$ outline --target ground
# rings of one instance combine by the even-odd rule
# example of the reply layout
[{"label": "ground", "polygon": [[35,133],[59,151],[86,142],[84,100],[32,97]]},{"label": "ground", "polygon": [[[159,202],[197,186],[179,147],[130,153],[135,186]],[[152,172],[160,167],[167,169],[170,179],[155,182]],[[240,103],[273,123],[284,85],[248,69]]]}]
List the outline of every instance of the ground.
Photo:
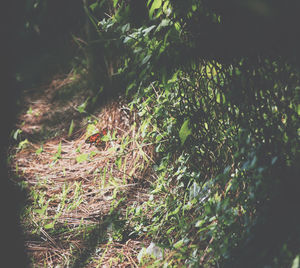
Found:
[{"label": "ground", "polygon": [[[51,82],[26,90],[20,102],[21,109],[15,129],[10,155],[13,181],[27,190],[27,201],[21,219],[26,241],[26,249],[31,259],[33,267],[138,267],[137,256],[142,247],[147,247],[151,242],[147,237],[139,236],[130,220],[128,211],[149,198],[150,176],[148,167],[153,163],[153,147],[144,143],[138,133],[136,113],[128,108],[126,101],[121,97],[107,102],[92,114],[85,112],[85,101],[91,94],[83,78],[72,71],[67,74],[54,76]],[[108,133],[98,145],[84,143],[88,136],[103,129],[107,127]]]}]

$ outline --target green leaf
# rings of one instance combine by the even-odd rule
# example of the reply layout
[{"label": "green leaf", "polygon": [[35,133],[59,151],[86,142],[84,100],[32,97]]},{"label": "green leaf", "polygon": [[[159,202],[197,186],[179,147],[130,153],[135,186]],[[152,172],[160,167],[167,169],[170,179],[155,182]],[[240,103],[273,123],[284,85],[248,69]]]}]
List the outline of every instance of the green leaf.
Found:
[{"label": "green leaf", "polygon": [[58,154],[60,157],[61,153],[61,140],[58,146],[57,152],[57,156]]},{"label": "green leaf", "polygon": [[189,127],[189,119],[188,119],[183,123],[179,132],[179,136],[181,141],[181,145],[183,145],[185,142],[188,136],[191,135],[192,131]]},{"label": "green leaf", "polygon": [[129,41],[133,40],[131,36],[129,35],[130,36],[126,36],[123,41],[124,44],[129,42]]},{"label": "green leaf", "polygon": [[118,0],[113,0],[113,4],[114,8],[115,8],[118,2]]},{"label": "green leaf", "polygon": [[190,200],[194,200],[193,199],[198,197],[201,191],[201,187],[194,181],[193,185],[191,186],[189,196]]},{"label": "green leaf", "polygon": [[144,34],[144,36],[148,35],[150,31],[152,31],[156,26],[157,25],[153,25],[147,28],[142,31]]},{"label": "green leaf", "polygon": [[42,144],[40,148],[36,150],[36,153],[37,155],[43,152],[43,146]]},{"label": "green leaf", "polygon": [[150,53],[149,55],[145,56],[141,63],[141,65],[143,65],[148,62],[151,57]]},{"label": "green leaf", "polygon": [[47,229],[52,229],[54,227],[55,221],[53,221],[50,223],[45,225],[44,228]]},{"label": "green leaf", "polygon": [[160,8],[162,4],[162,0],[154,0],[151,6],[149,13],[149,16],[151,19],[155,10]]},{"label": "green leaf", "polygon": [[21,135],[22,131],[21,129],[18,129],[14,132],[13,137],[16,141],[17,139],[20,133]]},{"label": "green leaf", "polygon": [[69,138],[72,134],[74,127],[74,123],[72,119],[69,129],[68,134]]},{"label": "green leaf", "polygon": [[44,205],[41,209],[36,209],[33,211],[41,215],[45,215],[45,213],[47,209],[48,205]]},{"label": "green leaf", "polygon": [[92,157],[96,155],[97,153],[94,151],[93,150],[90,154],[90,157]]},{"label": "green leaf", "polygon": [[128,23],[124,25],[124,27],[123,25],[121,29],[122,33],[125,33],[129,31],[130,29],[130,24]]},{"label": "green leaf", "polygon": [[177,81],[178,79],[178,75],[179,71],[176,71],[173,75],[168,81],[168,83],[173,83]]},{"label": "green leaf", "polygon": [[89,96],[85,101],[85,102],[78,106],[77,109],[79,112],[80,113],[84,113],[85,111],[85,109],[87,105],[89,98]]},{"label": "green leaf", "polygon": [[92,11],[96,10],[94,9],[97,8],[98,4],[98,3],[97,1],[96,3],[94,3],[89,6]]},{"label": "green leaf", "polygon": [[119,170],[121,169],[122,163],[122,158],[120,157],[118,157],[115,162]]},{"label": "green leaf", "polygon": [[179,32],[181,31],[181,26],[179,22],[175,22],[174,27],[175,25],[175,29]]},{"label": "green leaf", "polygon": [[19,143],[19,144],[17,149],[20,150],[24,149],[29,145],[29,141],[26,139],[22,141]]},{"label": "green leaf", "polygon": [[27,114],[32,114],[33,111],[31,105],[27,111]]},{"label": "green leaf", "polygon": [[173,245],[174,248],[177,249],[181,248],[184,243],[184,242],[183,238],[182,240],[180,240]]},{"label": "green leaf", "polygon": [[220,93],[217,93],[216,96],[216,102],[218,103],[222,102],[219,100],[221,100],[221,96]]},{"label": "green leaf", "polygon": [[169,213],[170,216],[178,214],[179,210],[180,212],[181,205],[179,206],[173,211]]},{"label": "green leaf", "polygon": [[97,132],[98,132],[98,131],[97,127],[93,124],[88,124],[86,130],[86,138],[91,135]]},{"label": "green leaf", "polygon": [[159,25],[158,27],[160,30],[161,27],[165,27],[170,25],[171,21],[170,19],[163,19]]},{"label": "green leaf", "polygon": [[207,221],[204,220],[199,220],[195,223],[195,227],[199,228],[200,227]]},{"label": "green leaf", "polygon": [[300,266],[299,255],[297,255],[294,259],[293,261],[292,268],[299,268]]},{"label": "green leaf", "polygon": [[80,163],[86,161],[88,158],[88,154],[82,154],[76,157],[77,164],[78,163]]},{"label": "green leaf", "polygon": [[166,233],[167,235],[171,233],[176,227],[174,226],[170,228],[169,228]]},{"label": "green leaf", "polygon": [[275,164],[278,158],[277,156],[276,156],[272,158],[271,163],[273,166]]}]

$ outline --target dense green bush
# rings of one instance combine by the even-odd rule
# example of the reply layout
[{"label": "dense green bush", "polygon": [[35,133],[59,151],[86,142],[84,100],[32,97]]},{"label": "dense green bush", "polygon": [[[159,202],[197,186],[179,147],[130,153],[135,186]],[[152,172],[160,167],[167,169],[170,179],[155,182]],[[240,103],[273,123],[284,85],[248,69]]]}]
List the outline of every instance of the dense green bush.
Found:
[{"label": "dense green bush", "polygon": [[[168,139],[168,143],[158,144],[157,151],[161,153],[161,160],[155,171],[161,176],[153,193],[164,197],[150,202],[149,207],[156,207],[149,232],[167,247],[176,247],[176,242],[181,241],[183,247],[180,257],[188,263],[199,264],[203,254],[210,252],[209,257],[213,263],[217,262],[239,267],[262,267],[268,263],[281,268],[291,261],[292,253],[296,248],[292,236],[298,233],[297,227],[288,236],[282,236],[289,224],[283,224],[287,218],[294,218],[294,211],[286,212],[290,208],[296,209],[298,183],[297,178],[297,159],[299,159],[298,134],[299,112],[296,104],[298,79],[295,73],[290,73],[289,67],[267,59],[253,68],[242,62],[225,68],[220,64],[204,63],[188,72],[177,72],[167,84],[153,83],[143,92],[144,96],[139,102],[140,114],[149,125],[149,138]],[[202,241],[211,241],[209,249],[201,252],[206,246]],[[286,76],[285,82],[282,75]]]},{"label": "dense green bush", "polygon": [[[114,0],[107,7],[109,15],[96,10],[103,8],[105,1],[94,1],[89,8],[89,15],[97,30],[97,38],[94,42],[104,56],[106,65],[109,70],[110,88],[132,96],[131,108],[137,109],[142,120],[140,130],[145,138],[156,142],[157,163],[154,167],[157,178],[153,183],[153,190],[149,201],[145,204],[146,212],[133,213],[136,226],[136,232],[150,235],[157,243],[173,252],[165,261],[175,265],[239,267],[287,267],[299,253],[299,221],[296,215],[300,199],[299,190],[299,124],[300,108],[299,65],[287,55],[278,54],[283,51],[275,46],[268,50],[269,41],[261,45],[255,42],[253,47],[245,46],[248,39],[240,40],[232,34],[224,41],[224,32],[229,33],[232,25],[227,8],[215,1],[210,4],[206,1],[151,0],[144,6],[134,1],[122,1]],[[252,10],[242,7],[239,11],[248,14]],[[250,27],[251,37],[255,36],[254,28]],[[234,7],[234,1],[230,1],[229,6]],[[266,11],[270,6],[266,4]]]}]

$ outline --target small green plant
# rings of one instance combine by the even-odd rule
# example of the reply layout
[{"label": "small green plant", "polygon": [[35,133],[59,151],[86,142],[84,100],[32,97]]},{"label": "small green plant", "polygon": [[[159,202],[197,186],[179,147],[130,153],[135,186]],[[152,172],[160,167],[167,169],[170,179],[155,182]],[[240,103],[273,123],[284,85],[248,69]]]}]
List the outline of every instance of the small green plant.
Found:
[{"label": "small green plant", "polygon": [[75,121],[71,120],[71,123],[69,129],[68,134],[69,138],[72,134],[74,129],[74,122]]},{"label": "small green plant", "polygon": [[26,149],[30,144],[30,142],[26,139],[24,140],[19,142],[18,147],[17,145],[17,150],[20,151]]},{"label": "small green plant", "polygon": [[88,160],[89,156],[89,154],[84,153],[82,154],[81,154],[78,156],[76,158],[77,163],[80,163]]},{"label": "small green plant", "polygon": [[22,131],[21,129],[16,129],[18,130],[14,131],[12,135],[14,140],[18,140],[18,137],[21,135]]},{"label": "small green plant", "polygon": [[41,154],[43,151],[43,145],[41,145],[40,148],[37,149],[36,152],[37,155]]},{"label": "small green plant", "polygon": [[52,167],[60,158],[61,160],[61,151],[62,149],[61,144],[61,140],[60,143],[58,145],[57,151],[52,158],[53,162],[52,160],[51,165]]},{"label": "small green plant", "polygon": [[87,98],[82,104],[77,107],[77,109],[79,112],[80,113],[86,113],[86,111],[85,110],[88,104],[89,98]]},{"label": "small green plant", "polygon": [[31,115],[33,112],[31,105],[27,111],[27,114]]},{"label": "small green plant", "polygon": [[181,127],[179,132],[179,136],[181,141],[181,145],[183,145],[188,137],[188,136],[192,134],[192,130],[189,127],[190,120],[188,119],[186,120],[185,120]]}]

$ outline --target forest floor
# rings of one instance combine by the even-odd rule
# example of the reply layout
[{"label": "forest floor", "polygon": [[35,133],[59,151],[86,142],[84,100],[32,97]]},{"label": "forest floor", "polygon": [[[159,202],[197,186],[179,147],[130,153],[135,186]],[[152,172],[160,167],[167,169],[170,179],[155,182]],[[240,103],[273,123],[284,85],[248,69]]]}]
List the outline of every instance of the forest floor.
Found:
[{"label": "forest floor", "polygon": [[[108,102],[90,115],[84,111],[84,104],[90,92],[80,76],[71,71],[69,74],[55,76],[51,82],[23,92],[21,108],[13,137],[17,140],[11,147],[11,169],[13,180],[27,190],[28,196],[21,218],[26,244],[26,250],[31,259],[33,267],[138,267],[137,255],[143,247],[147,247],[151,241],[146,237],[139,236],[130,220],[129,210],[148,200],[151,174],[148,167],[153,161],[152,146],[143,143],[136,126],[136,114],[130,111],[125,101],[120,98]],[[88,136],[103,129],[107,127],[108,133],[98,147],[84,142]]]}]

